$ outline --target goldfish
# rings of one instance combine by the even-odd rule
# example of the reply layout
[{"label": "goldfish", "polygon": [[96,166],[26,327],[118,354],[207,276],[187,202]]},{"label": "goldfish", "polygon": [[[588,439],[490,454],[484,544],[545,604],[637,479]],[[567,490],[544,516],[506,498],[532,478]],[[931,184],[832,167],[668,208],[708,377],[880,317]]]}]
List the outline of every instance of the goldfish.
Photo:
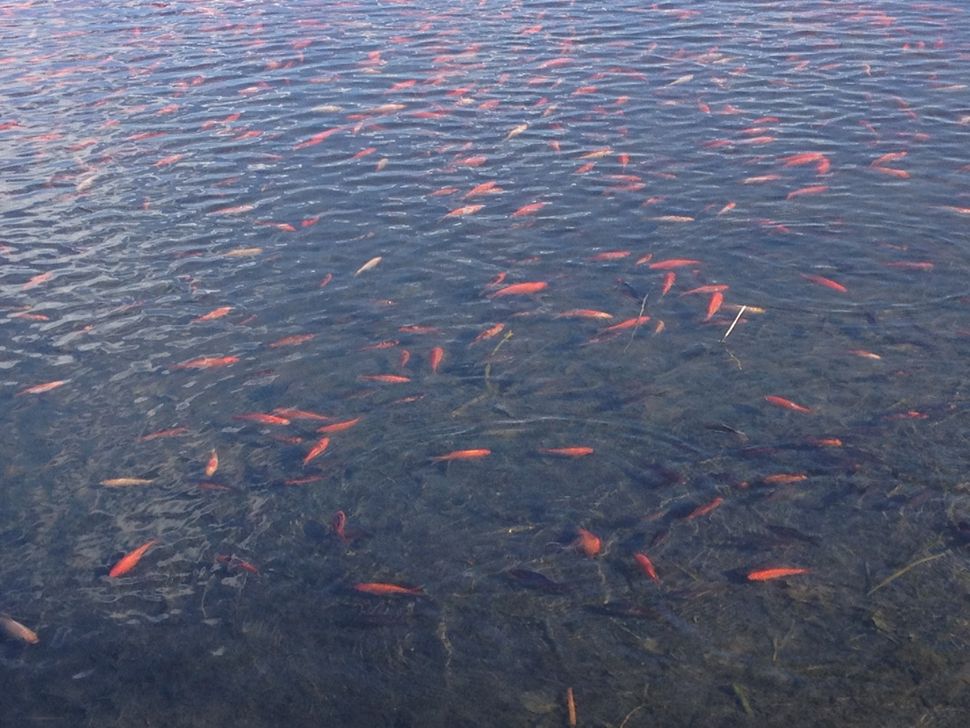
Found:
[{"label": "goldfish", "polygon": [[673,215],[664,215],[660,216],[651,217],[652,220],[660,222],[685,223],[693,222],[695,218],[691,216]]},{"label": "goldfish", "polygon": [[705,285],[691,289],[680,294],[682,296],[698,294],[725,292],[729,289],[729,286],[724,284],[712,284],[708,285]]},{"label": "goldfish", "polygon": [[224,306],[215,309],[203,315],[193,319],[193,323],[215,320],[225,316],[232,310],[232,306]]},{"label": "goldfish", "polygon": [[529,127],[528,123],[523,123],[514,127],[510,130],[505,138],[505,142],[506,141],[519,135],[526,131]]},{"label": "goldfish", "polygon": [[631,318],[610,326],[603,330],[603,333],[612,333],[614,332],[638,327],[651,320],[650,316],[643,315]]},{"label": "goldfish", "polygon": [[860,357],[875,360],[881,360],[882,357],[879,355],[869,351],[858,349],[850,350],[847,353]]},{"label": "goldfish", "polygon": [[485,207],[481,204],[471,204],[473,205],[468,205],[457,208],[449,212],[444,216],[447,218],[460,217],[476,213]]},{"label": "goldfish", "polygon": [[216,450],[212,449],[210,456],[204,471],[206,477],[211,477],[217,470],[219,466],[219,458]]},{"label": "goldfish", "polygon": [[828,185],[814,185],[797,189],[790,192],[786,195],[786,200],[791,200],[803,196],[820,194],[829,190]]},{"label": "goldfish", "polygon": [[548,448],[540,448],[538,452],[542,454],[570,457],[581,457],[593,454],[595,452],[592,447],[582,446],[572,446],[570,447]]},{"label": "goldfish", "polygon": [[592,558],[598,555],[602,549],[602,540],[597,536],[585,528],[581,527],[577,529],[577,538],[573,544],[576,548],[584,553],[587,557]]},{"label": "goldfish", "polygon": [[258,576],[260,573],[257,567],[251,563],[240,558],[234,555],[230,555],[220,554],[215,557],[216,562],[227,566],[233,566],[252,574]]},{"label": "goldfish", "polygon": [[432,373],[437,373],[444,357],[444,349],[439,346],[432,348],[429,358],[430,365]]},{"label": "goldfish", "polygon": [[314,334],[300,334],[285,337],[270,343],[268,348],[278,348],[286,346],[292,346],[301,344],[311,340],[317,336]]},{"label": "goldfish", "polygon": [[681,267],[700,265],[702,261],[691,259],[670,259],[666,260],[653,262],[649,264],[649,268],[655,270],[668,270]]},{"label": "goldfish", "polygon": [[347,515],[342,510],[338,510],[334,515],[331,523],[333,531],[342,542],[347,543],[349,539],[346,534]]},{"label": "goldfish", "polygon": [[290,407],[276,407],[271,413],[287,420],[300,420],[327,421],[333,418],[332,417],[318,413]]},{"label": "goldfish", "polygon": [[653,253],[647,253],[636,260],[634,264],[636,266],[644,265],[650,262],[653,258]]},{"label": "goldfish", "polygon": [[721,307],[724,297],[722,292],[716,291],[711,296],[707,309],[706,316],[704,320],[707,321],[711,320]]},{"label": "goldfish", "polygon": [[411,355],[409,351],[404,348],[400,353],[398,360],[398,364],[399,368],[403,368],[407,366],[408,362],[410,361]]},{"label": "goldfish", "polygon": [[522,206],[516,210],[510,215],[513,217],[520,217],[529,215],[537,212],[549,203],[543,202],[534,202]]},{"label": "goldfish", "polygon": [[235,258],[241,258],[259,256],[264,250],[260,247],[245,247],[243,248],[237,248],[224,253],[224,257]]},{"label": "goldfish", "polygon": [[188,432],[188,428],[184,427],[174,427],[167,429],[161,430],[141,436],[137,439],[141,442],[147,442],[155,439],[179,436]]},{"label": "goldfish", "polygon": [[232,206],[217,209],[209,212],[208,215],[233,215],[242,214],[254,210],[255,206],[251,204],[244,204],[240,205]]},{"label": "goldfish", "polygon": [[130,571],[136,566],[147,551],[158,542],[154,538],[122,557],[111,569],[109,573],[109,577],[114,578],[121,576]]},{"label": "goldfish", "polygon": [[668,271],[664,276],[661,291],[661,295],[666,295],[671,289],[675,283],[677,278],[676,274],[672,271]]},{"label": "goldfish", "polygon": [[537,293],[548,288],[548,282],[537,281],[535,282],[526,282],[508,285],[492,293],[490,297],[502,297],[512,295],[525,295]]},{"label": "goldfish", "polygon": [[362,381],[383,383],[394,384],[410,382],[410,378],[406,376],[390,374],[378,374],[374,375],[361,375],[357,378]]},{"label": "goldfish", "polygon": [[175,369],[204,369],[228,366],[238,362],[240,358],[233,356],[227,356],[223,357],[201,357],[185,361],[172,367]]},{"label": "goldfish", "polygon": [[108,487],[125,487],[152,484],[153,480],[133,477],[121,477],[119,478],[107,479],[101,481],[101,485]]},{"label": "goldfish", "polygon": [[420,587],[408,587],[389,583],[375,582],[364,582],[362,583],[356,583],[353,588],[357,591],[362,593],[379,596],[394,596],[398,595],[417,596],[421,596],[425,594]]},{"label": "goldfish", "polygon": [[342,130],[344,127],[335,127],[330,129],[320,132],[312,136],[305,140],[298,143],[293,146],[294,151],[314,146],[321,143],[331,136]]},{"label": "goldfish", "polygon": [[323,453],[329,447],[330,441],[330,437],[323,437],[313,446],[303,460],[303,465],[305,466],[314,459]]},{"label": "goldfish", "polygon": [[631,255],[631,251],[623,250],[619,250],[615,251],[605,251],[594,255],[589,259],[596,262],[619,260],[627,257]]},{"label": "goldfish", "polygon": [[53,276],[53,271],[47,271],[47,272],[36,275],[31,278],[21,286],[21,290],[28,290],[49,281]]},{"label": "goldfish", "polygon": [[796,403],[783,397],[776,395],[768,395],[763,398],[768,402],[776,406],[802,413],[812,413],[812,409]]},{"label": "goldfish", "polygon": [[748,581],[765,581],[808,573],[810,570],[806,568],[794,567],[779,567],[761,570],[757,570],[749,572],[746,577]]},{"label": "goldfish", "polygon": [[881,173],[902,179],[906,179],[910,177],[910,173],[904,170],[889,167],[879,166],[873,166],[872,169]]},{"label": "goldfish", "polygon": [[442,455],[432,457],[431,460],[435,462],[446,462],[460,460],[476,459],[488,456],[492,454],[492,450],[484,449],[470,449],[453,451]]},{"label": "goldfish", "polygon": [[381,263],[383,259],[382,256],[377,256],[372,258],[359,267],[354,274],[354,278],[365,272],[370,270],[374,268]]},{"label": "goldfish", "polygon": [[888,162],[898,161],[906,157],[908,153],[907,151],[899,151],[897,152],[891,152],[883,154],[872,162],[870,166],[881,166]]},{"label": "goldfish", "polygon": [[18,395],[31,394],[38,394],[47,392],[62,386],[70,380],[56,380],[27,387],[18,392]]},{"label": "goldfish", "polygon": [[266,425],[273,425],[284,426],[290,424],[290,419],[277,415],[261,413],[244,413],[246,414],[234,415],[233,420],[248,421]]},{"label": "goldfish", "polygon": [[464,197],[467,198],[485,194],[497,194],[505,191],[500,187],[498,186],[495,181],[489,181],[478,185],[471,189]]},{"label": "goldfish", "polygon": [[498,323],[486,329],[477,335],[469,345],[477,343],[480,341],[492,338],[502,332],[505,327],[505,323]]},{"label": "goldfish", "polygon": [[709,502],[699,506],[686,516],[686,520],[692,520],[696,518],[701,517],[710,513],[724,503],[724,497],[717,496]]},{"label": "goldfish", "polygon": [[802,481],[807,480],[808,476],[803,473],[777,473],[761,477],[761,481],[765,484],[773,485],[784,484],[789,484]]},{"label": "goldfish", "polygon": [[345,431],[352,428],[361,421],[362,417],[357,417],[352,419],[338,422],[318,428],[317,433],[335,433]]},{"label": "goldfish", "polygon": [[660,580],[652,562],[646,554],[640,553],[635,553],[634,558],[638,564],[649,578],[651,578],[655,583],[660,583]]},{"label": "goldfish", "polygon": [[9,637],[31,645],[39,643],[39,637],[35,632],[14,619],[9,615],[5,613],[0,613],[0,630]]},{"label": "goldfish", "polygon": [[602,319],[612,319],[613,315],[609,313],[601,311],[589,309],[571,309],[556,315],[556,318],[579,318]]},{"label": "goldfish", "polygon": [[401,333],[407,333],[421,335],[440,333],[440,329],[436,327],[420,325],[405,325],[398,328]]}]

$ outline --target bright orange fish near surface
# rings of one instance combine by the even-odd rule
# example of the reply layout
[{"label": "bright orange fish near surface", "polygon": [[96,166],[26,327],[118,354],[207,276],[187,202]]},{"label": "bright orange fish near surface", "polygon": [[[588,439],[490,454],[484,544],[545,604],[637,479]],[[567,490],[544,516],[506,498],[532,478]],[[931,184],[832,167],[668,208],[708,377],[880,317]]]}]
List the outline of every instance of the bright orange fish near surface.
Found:
[{"label": "bright orange fish near surface", "polygon": [[213,449],[204,471],[206,477],[211,477],[217,470],[219,466],[219,460],[217,450]]},{"label": "bright orange fish near surface", "polygon": [[193,323],[203,322],[215,320],[223,317],[232,311],[232,306],[223,306],[215,309],[205,314],[193,319]]},{"label": "bright orange fish near surface", "polygon": [[256,423],[266,425],[283,426],[291,424],[290,419],[277,415],[262,413],[247,413],[243,414],[233,416],[234,420],[255,422]]},{"label": "bright orange fish near surface", "polygon": [[303,465],[306,465],[328,449],[330,442],[330,437],[323,437],[313,446],[303,460]]},{"label": "bright orange fish near surface", "polygon": [[482,448],[480,449],[470,449],[453,451],[442,455],[432,457],[431,460],[435,462],[446,462],[460,460],[478,459],[492,455],[492,450]]},{"label": "bright orange fish near surface", "polygon": [[362,381],[379,383],[392,384],[406,383],[411,381],[409,377],[400,375],[388,374],[376,374],[374,375],[361,375],[357,378]]},{"label": "bright orange fish near surface", "polygon": [[646,575],[656,583],[661,583],[653,563],[645,553],[635,553],[634,558]]},{"label": "bright orange fish near surface", "polygon": [[675,283],[677,278],[676,273],[670,271],[665,273],[662,285],[661,292],[662,296],[667,294],[671,289]]},{"label": "bright orange fish near surface", "polygon": [[48,392],[60,387],[67,383],[70,380],[56,380],[27,387],[19,391],[17,395],[34,394],[38,394]]},{"label": "bright orange fish near surface", "polygon": [[841,284],[831,279],[819,275],[811,274],[801,274],[802,278],[808,281],[824,287],[826,287],[841,293],[848,293],[848,289]]},{"label": "bright orange fish near surface", "polygon": [[125,574],[132,570],[150,548],[159,541],[152,539],[122,557],[112,568],[109,573],[109,577],[116,578]]},{"label": "bright orange fish near surface", "polygon": [[362,420],[362,417],[357,417],[352,419],[338,422],[318,428],[317,433],[327,433],[329,434],[341,432],[351,429]]},{"label": "bright orange fish near surface", "polygon": [[710,321],[713,317],[720,309],[723,303],[724,297],[722,292],[716,291],[711,296],[704,321]]},{"label": "bright orange fish near surface", "polygon": [[686,520],[692,520],[707,515],[722,505],[724,501],[724,497],[718,496],[709,502],[701,505],[694,509],[691,513],[687,515]]},{"label": "bright orange fish near surface", "polygon": [[444,349],[439,346],[432,348],[429,358],[429,361],[432,373],[437,374],[444,357]]},{"label": "bright orange fish near surface", "polygon": [[769,403],[782,408],[802,413],[812,413],[812,409],[808,407],[801,405],[783,397],[776,395],[767,395],[763,398]]},{"label": "bright orange fish near surface", "polygon": [[514,295],[527,295],[537,293],[548,288],[548,282],[536,281],[534,282],[526,282],[508,285],[490,294],[492,298]]},{"label": "bright orange fish near surface", "polygon": [[549,203],[543,202],[534,202],[522,206],[516,210],[510,215],[513,217],[520,217],[530,215],[536,213]]},{"label": "bright orange fish near surface", "polygon": [[810,569],[798,567],[779,567],[752,571],[747,574],[746,580],[756,582],[766,581],[809,573]]},{"label": "bright orange fish near surface", "polygon": [[477,335],[469,345],[469,346],[484,340],[492,338],[502,332],[505,327],[505,323],[498,323],[486,329]]}]

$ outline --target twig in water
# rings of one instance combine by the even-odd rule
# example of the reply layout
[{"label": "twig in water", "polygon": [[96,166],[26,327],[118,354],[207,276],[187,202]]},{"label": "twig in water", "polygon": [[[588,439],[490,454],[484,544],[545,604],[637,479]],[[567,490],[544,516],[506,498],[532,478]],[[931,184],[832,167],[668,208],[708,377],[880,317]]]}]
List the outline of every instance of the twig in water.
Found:
[{"label": "twig in water", "polygon": [[[638,320],[642,317],[649,294],[649,293],[644,295],[642,300],[640,309],[637,318]],[[627,344],[623,351],[625,353],[629,348],[640,326],[638,325],[634,326],[630,339]]]},{"label": "twig in water", "polygon": [[912,569],[917,566],[947,555],[951,552],[947,550],[940,553],[930,555],[917,560],[900,569],[885,579],[866,593],[868,597],[878,590],[886,586]]},{"label": "twig in water", "polygon": [[729,328],[724,335],[720,341],[723,343],[728,337],[731,334],[747,307],[746,305],[742,305],[739,310],[735,318]]}]

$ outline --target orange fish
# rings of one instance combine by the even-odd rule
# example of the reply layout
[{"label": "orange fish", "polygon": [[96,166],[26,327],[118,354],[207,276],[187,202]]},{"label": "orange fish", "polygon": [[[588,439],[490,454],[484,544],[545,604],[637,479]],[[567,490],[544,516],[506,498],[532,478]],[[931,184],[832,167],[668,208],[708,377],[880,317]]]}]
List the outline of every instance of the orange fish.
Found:
[{"label": "orange fish", "polygon": [[489,181],[478,185],[471,189],[464,197],[467,198],[485,194],[497,194],[505,191],[497,185],[495,181]]},{"label": "orange fish", "polygon": [[223,306],[215,309],[203,315],[193,319],[193,323],[209,321],[221,318],[227,315],[233,308],[229,306]]},{"label": "orange fish", "polygon": [[217,470],[219,466],[219,460],[216,449],[213,449],[204,471],[206,477],[211,477]]},{"label": "orange fish", "polygon": [[393,384],[411,382],[410,378],[405,376],[390,374],[377,374],[375,375],[361,375],[357,378],[362,381]]},{"label": "orange fish", "polygon": [[407,365],[410,360],[411,356],[410,352],[405,349],[400,352],[398,360],[398,364],[399,368],[403,368]]},{"label": "orange fish", "polygon": [[761,477],[761,481],[766,484],[772,485],[785,484],[789,484],[802,481],[807,480],[808,476],[803,473],[777,473]]},{"label": "orange fish", "polygon": [[667,259],[669,260],[657,261],[649,264],[649,268],[655,270],[668,270],[676,268],[692,266],[701,264],[701,261],[692,259]]},{"label": "orange fish", "polygon": [[777,395],[768,395],[763,398],[768,402],[776,406],[802,413],[811,413],[812,409],[796,403],[792,401]]},{"label": "orange fish", "polygon": [[476,336],[470,345],[480,341],[492,338],[500,333],[505,327],[505,323],[498,323],[486,329]]},{"label": "orange fish", "polygon": [[383,341],[361,347],[360,351],[381,350],[392,348],[400,344],[399,340],[383,340]]},{"label": "orange fish", "polygon": [[805,273],[802,273],[802,277],[806,280],[831,289],[840,293],[848,293],[849,289],[844,286],[840,283],[838,283],[830,278],[824,278],[823,276],[809,275]]},{"label": "orange fish", "polygon": [[661,583],[653,564],[647,555],[640,553],[636,553],[634,557],[638,564],[643,570],[647,576],[657,583]]},{"label": "orange fish", "polygon": [[431,460],[435,462],[445,462],[459,460],[477,459],[488,456],[493,452],[488,449],[468,449],[454,451],[441,455],[432,457]]},{"label": "orange fish", "polygon": [[323,453],[328,447],[330,443],[330,437],[323,437],[314,445],[304,459],[302,464],[305,466],[314,459]]},{"label": "orange fish", "polygon": [[579,318],[602,319],[612,319],[613,315],[606,312],[589,309],[573,309],[557,314],[556,318]]},{"label": "orange fish", "polygon": [[282,338],[269,344],[269,348],[277,348],[285,346],[290,346],[302,344],[315,338],[316,334],[300,334],[298,335],[293,335]]},{"label": "orange fish", "polygon": [[321,427],[316,431],[319,433],[326,433],[330,434],[349,430],[361,421],[362,417],[357,417],[355,418],[335,423]]},{"label": "orange fish", "polygon": [[56,380],[36,385],[30,386],[18,392],[18,395],[31,394],[37,394],[50,391],[66,384],[70,380]]},{"label": "orange fish", "polygon": [[444,216],[447,218],[459,217],[463,216],[473,214],[483,209],[484,205],[480,204],[475,204],[471,205],[468,205],[457,208],[451,211]]},{"label": "orange fish", "polygon": [[439,346],[432,348],[429,359],[432,373],[438,373],[439,368],[443,360],[444,354],[444,349]]},{"label": "orange fish", "polygon": [[537,212],[548,204],[545,202],[534,202],[525,205],[519,208],[510,215],[513,217],[520,217],[532,214]]},{"label": "orange fish", "polygon": [[19,640],[27,644],[35,644],[39,643],[39,637],[35,632],[14,619],[9,615],[4,613],[0,613],[0,632],[2,632],[11,638]]},{"label": "orange fish", "polygon": [[712,284],[698,287],[684,292],[679,295],[684,296],[694,294],[699,294],[725,292],[729,289],[729,286],[724,284]]},{"label": "orange fish", "polygon": [[595,452],[592,447],[582,446],[574,446],[572,447],[550,448],[540,448],[539,451],[542,454],[569,457],[581,457],[593,454]]},{"label": "orange fish", "polygon": [[910,177],[910,173],[904,170],[889,167],[879,166],[873,166],[872,169],[881,173],[902,179],[906,179]]},{"label": "orange fish", "polygon": [[603,330],[603,333],[610,333],[637,327],[651,320],[650,316],[643,315],[632,318],[610,326]]},{"label": "orange fish", "polygon": [[419,587],[407,587],[395,584],[376,582],[356,583],[353,588],[359,592],[379,596],[397,595],[418,596],[424,595],[423,590]]},{"label": "orange fish", "polygon": [[294,145],[293,149],[298,150],[313,146],[321,143],[334,134],[342,130],[343,127],[336,127],[320,132],[312,136],[305,140]]},{"label": "orange fish", "polygon": [[109,577],[116,578],[125,574],[135,567],[144,555],[158,541],[154,539],[149,541],[125,555],[112,567],[109,573]]},{"label": "orange fish", "polygon": [[201,357],[183,362],[174,366],[173,369],[204,369],[228,366],[238,362],[240,358],[233,356],[227,356],[223,357]]},{"label": "orange fish", "polygon": [[810,569],[795,567],[779,567],[752,571],[747,574],[747,581],[765,581],[797,575],[808,573]]},{"label": "orange fish", "polygon": [[247,413],[239,415],[234,415],[233,418],[235,420],[257,422],[258,424],[284,426],[290,424],[290,420],[284,417],[272,414],[258,413]]},{"label": "orange fish", "polygon": [[814,185],[812,186],[808,186],[791,191],[786,196],[786,200],[796,199],[797,197],[820,194],[826,192],[830,188],[826,185]]},{"label": "orange fish", "polygon": [[602,549],[602,540],[597,536],[586,529],[580,527],[577,530],[578,535],[573,545],[585,554],[587,557],[592,558],[598,555]]},{"label": "orange fish", "polygon": [[291,407],[278,407],[273,409],[273,414],[286,419],[293,420],[327,421],[333,418],[326,415]]},{"label": "orange fish", "polygon": [[696,518],[701,517],[710,513],[721,505],[722,505],[724,501],[723,497],[718,496],[711,501],[696,508],[689,514],[687,515],[686,520],[692,520]]},{"label": "orange fish", "polygon": [[398,328],[401,333],[408,333],[420,335],[435,334],[440,333],[440,329],[432,326],[416,325],[405,325]]},{"label": "orange fish", "polygon": [[718,291],[712,294],[709,303],[706,314],[705,321],[711,320],[715,314],[719,311],[723,303],[724,297],[722,292]]},{"label": "orange fish", "polygon": [[603,261],[610,261],[623,259],[631,255],[631,251],[626,251],[621,250],[617,251],[605,251],[597,254],[591,257],[590,260],[598,262]]},{"label": "orange fish", "polygon": [[524,295],[537,293],[549,287],[547,282],[536,281],[538,282],[525,282],[506,286],[492,293],[490,297],[502,297],[512,295]]},{"label": "orange fish", "polygon": [[666,295],[672,288],[676,281],[676,274],[672,271],[668,271],[670,272],[665,273],[661,291],[661,295]]},{"label": "orange fish", "polygon": [[48,271],[34,276],[21,286],[21,290],[27,290],[40,285],[49,280],[53,277],[53,271]]}]

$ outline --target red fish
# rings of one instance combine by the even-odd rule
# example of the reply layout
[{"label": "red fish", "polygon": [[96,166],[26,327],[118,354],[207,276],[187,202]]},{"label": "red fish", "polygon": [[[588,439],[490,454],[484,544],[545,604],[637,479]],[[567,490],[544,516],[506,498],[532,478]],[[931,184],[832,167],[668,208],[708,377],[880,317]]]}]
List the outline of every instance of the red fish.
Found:
[{"label": "red fish", "polygon": [[502,297],[512,295],[525,295],[537,293],[548,288],[548,282],[537,281],[535,282],[525,282],[506,286],[492,293],[490,297]]},{"label": "red fish", "polygon": [[291,407],[278,407],[273,409],[273,414],[286,419],[293,420],[327,421],[334,418],[326,415]]},{"label": "red fish", "polygon": [[789,484],[802,481],[807,480],[808,476],[803,473],[777,473],[761,477],[762,484],[775,485]]},{"label": "red fish", "polygon": [[658,261],[650,263],[648,268],[655,270],[668,270],[676,268],[692,266],[701,264],[701,261],[692,259],[667,259],[669,260]]},{"label": "red fish", "polygon": [[201,357],[183,362],[174,366],[173,369],[202,369],[215,368],[227,366],[237,363],[240,358],[233,356],[226,356],[224,357]]},{"label": "red fish", "polygon": [[330,434],[349,430],[361,421],[362,417],[357,417],[352,419],[338,422],[318,428],[317,432]]},{"label": "red fish", "polygon": [[412,596],[421,596],[425,594],[420,587],[408,587],[395,584],[376,582],[366,582],[353,585],[355,590],[362,593],[379,596],[397,596],[401,595]]},{"label": "red fish", "polygon": [[581,457],[590,455],[595,452],[592,447],[584,446],[570,446],[572,447],[548,448],[541,448],[537,451],[542,454],[569,457]]},{"label": "red fish", "polygon": [[211,477],[217,470],[219,466],[219,460],[217,450],[213,449],[204,471],[206,477]]},{"label": "red fish", "polygon": [[483,449],[470,449],[453,451],[442,455],[432,457],[431,460],[435,462],[448,462],[458,460],[479,459],[490,455],[492,452],[491,450],[482,448]]},{"label": "red fish", "polygon": [[300,334],[285,337],[270,343],[268,348],[277,348],[285,346],[292,346],[301,344],[311,340],[317,336],[314,334]]},{"label": "red fish", "polygon": [[342,130],[344,127],[335,127],[318,133],[305,140],[294,145],[293,149],[298,150],[313,146],[321,143],[331,136]]},{"label": "red fish", "polygon": [[17,395],[32,394],[38,394],[50,391],[66,384],[68,380],[57,380],[31,386],[21,390]]},{"label": "red fish", "polygon": [[826,185],[814,185],[797,189],[790,192],[786,195],[786,200],[796,199],[797,197],[820,194],[826,192],[830,188]]},{"label": "red fish", "polygon": [[590,531],[581,527],[577,529],[578,536],[573,545],[585,554],[588,558],[593,558],[599,554],[602,549],[602,540]]},{"label": "red fish", "polygon": [[651,320],[650,316],[643,315],[628,319],[610,326],[603,330],[603,333],[611,333],[632,328],[638,327]]},{"label": "red fish", "polygon": [[232,306],[223,306],[215,309],[203,315],[193,319],[193,323],[215,320],[225,316],[232,310]]},{"label": "red fish", "polygon": [[812,409],[796,403],[783,397],[776,395],[768,395],[763,398],[768,402],[776,406],[798,412],[805,413],[812,413]]},{"label": "red fish", "polygon": [[661,583],[655,568],[652,562],[646,554],[640,553],[636,553],[634,557],[638,564],[649,578],[650,578],[657,583]]},{"label": "red fish", "polygon": [[705,321],[710,321],[713,317],[720,309],[724,299],[723,293],[719,291],[712,293],[707,309]]},{"label": "red fish", "polygon": [[112,567],[109,573],[109,577],[114,578],[121,576],[130,571],[135,567],[144,555],[158,541],[153,539],[149,541],[125,555]]},{"label": "red fish", "polygon": [[438,373],[441,364],[444,356],[444,349],[439,346],[432,348],[429,358],[432,373]]},{"label": "red fish", "polygon": [[486,329],[477,335],[470,345],[486,339],[492,338],[502,332],[505,327],[505,323],[498,323]]},{"label": "red fish", "polygon": [[592,256],[590,260],[595,262],[619,260],[631,256],[631,251],[621,250],[615,251],[604,251]]},{"label": "red fish", "polygon": [[305,466],[314,459],[326,451],[330,443],[330,437],[323,437],[314,445],[305,457],[302,464]]},{"label": "red fish", "polygon": [[710,513],[724,503],[724,497],[717,496],[709,502],[694,509],[691,513],[687,515],[686,520],[692,520],[701,517]]},{"label": "red fish", "polygon": [[767,581],[797,575],[808,573],[810,570],[806,568],[794,567],[779,567],[752,571],[747,574],[748,581]]},{"label": "red fish", "polygon": [[234,415],[233,420],[248,421],[266,425],[284,426],[290,424],[290,420],[284,417],[272,414],[258,413],[244,413],[246,414]]},{"label": "red fish", "polygon": [[665,273],[661,291],[661,295],[666,295],[672,288],[676,281],[676,274],[672,271],[668,271],[670,272]]},{"label": "red fish", "polygon": [[377,374],[375,375],[361,375],[357,378],[362,381],[392,384],[406,383],[411,381],[409,377],[391,374]]},{"label": "red fish", "polygon": [[513,217],[521,217],[536,213],[549,203],[544,202],[534,202],[525,205],[519,208],[510,215]]}]

